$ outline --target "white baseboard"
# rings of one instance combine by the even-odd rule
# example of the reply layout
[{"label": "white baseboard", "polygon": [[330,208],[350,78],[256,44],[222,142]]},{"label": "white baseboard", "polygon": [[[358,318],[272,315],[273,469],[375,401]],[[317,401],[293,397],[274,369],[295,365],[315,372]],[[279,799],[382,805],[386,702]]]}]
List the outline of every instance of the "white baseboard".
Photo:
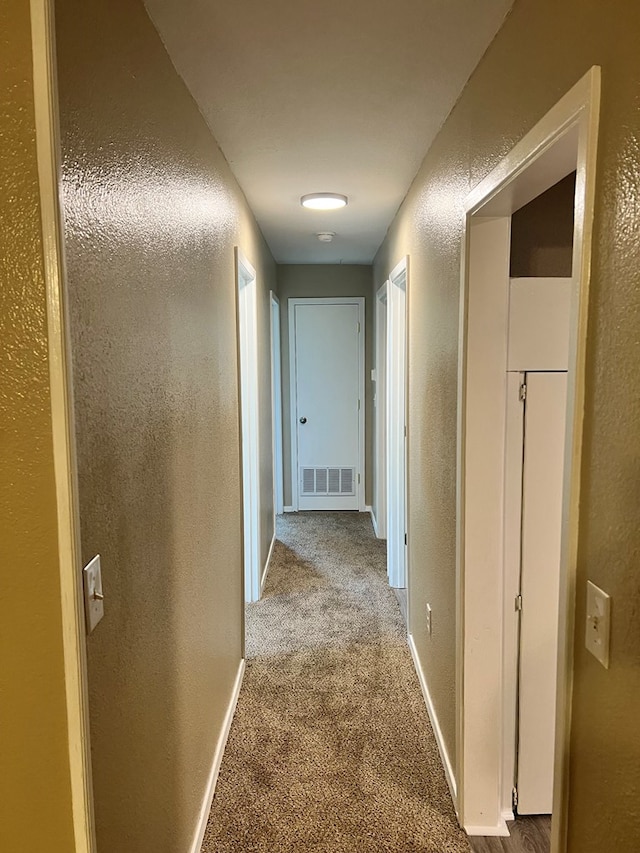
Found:
[{"label": "white baseboard", "polygon": [[373,529],[377,539],[379,538],[378,527],[376,516],[372,507],[367,507],[366,509],[370,513]]},{"label": "white baseboard", "polygon": [[442,761],[446,778],[451,794],[456,813],[458,812],[457,799],[457,785],[454,770],[448,754],[442,733],[433,704],[412,635],[408,634],[408,641],[409,646],[424,698],[438,748]]},{"label": "white baseboard", "polygon": [[502,811],[501,816],[502,820],[506,823],[514,821],[516,819],[513,810],[509,809]]},{"label": "white baseboard", "polygon": [[284,509],[284,513],[290,513],[294,512],[294,510],[293,506],[284,506],[283,511]]},{"label": "white baseboard", "polygon": [[274,532],[271,543],[270,547],[262,574],[261,578],[260,589],[260,596],[262,596],[268,573],[273,552],[274,546],[276,539],[276,534],[274,529]]},{"label": "white baseboard", "polygon": [[238,671],[214,755],[207,787],[203,801],[190,853],[200,853],[213,800],[216,785],[232,721],[234,716],[245,669],[245,660],[241,659]]},{"label": "white baseboard", "polygon": [[463,826],[464,830],[468,836],[476,836],[505,837],[510,835],[510,833],[506,821],[497,825],[485,826]]}]

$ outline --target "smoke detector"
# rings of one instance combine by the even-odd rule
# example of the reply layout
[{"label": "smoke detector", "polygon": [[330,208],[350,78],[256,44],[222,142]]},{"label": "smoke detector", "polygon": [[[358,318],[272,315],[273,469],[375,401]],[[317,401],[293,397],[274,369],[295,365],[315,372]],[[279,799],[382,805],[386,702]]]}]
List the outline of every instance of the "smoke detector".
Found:
[{"label": "smoke detector", "polygon": [[336,234],[335,232],[327,231],[317,233],[316,235],[319,241],[327,243],[331,243]]}]

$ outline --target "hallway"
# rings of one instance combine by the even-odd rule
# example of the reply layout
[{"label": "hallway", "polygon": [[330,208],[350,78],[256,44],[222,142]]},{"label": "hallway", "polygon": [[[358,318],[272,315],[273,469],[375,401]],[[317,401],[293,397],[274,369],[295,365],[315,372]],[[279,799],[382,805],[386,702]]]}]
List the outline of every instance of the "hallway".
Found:
[{"label": "hallway", "polygon": [[358,513],[320,512],[282,516],[278,522],[278,536],[262,601],[247,607],[247,670],[225,754],[202,849],[203,853],[230,853],[234,851],[375,851],[465,853],[470,849],[464,833],[458,829],[442,767],[406,641],[405,628],[395,596],[386,581],[384,543],[374,537],[369,516]]}]

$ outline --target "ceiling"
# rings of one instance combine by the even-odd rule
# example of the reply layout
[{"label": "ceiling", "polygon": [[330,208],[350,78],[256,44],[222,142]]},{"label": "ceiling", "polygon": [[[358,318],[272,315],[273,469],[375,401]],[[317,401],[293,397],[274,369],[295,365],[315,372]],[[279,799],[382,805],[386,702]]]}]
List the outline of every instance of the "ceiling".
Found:
[{"label": "ceiling", "polygon": [[[252,0],[148,0],[146,5],[176,67],[190,89],[243,190],[276,260],[281,263],[370,263],[437,132],[514,0]],[[301,195],[321,191],[347,194],[349,206],[334,212],[309,211],[300,206]],[[336,231],[334,242],[321,244],[315,235],[320,231]]]}]

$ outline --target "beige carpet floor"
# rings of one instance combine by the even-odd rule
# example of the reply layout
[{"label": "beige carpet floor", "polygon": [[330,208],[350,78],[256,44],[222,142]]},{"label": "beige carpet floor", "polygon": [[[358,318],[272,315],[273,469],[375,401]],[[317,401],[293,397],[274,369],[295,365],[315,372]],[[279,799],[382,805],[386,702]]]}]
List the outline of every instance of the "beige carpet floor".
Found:
[{"label": "beige carpet floor", "polygon": [[466,836],[458,829],[439,756],[409,652],[398,602],[386,582],[384,544],[374,538],[369,517],[363,514],[318,512],[284,516],[281,520],[263,600],[247,608],[247,671],[225,754],[202,849],[203,853],[237,853],[249,851],[352,853],[363,851],[470,853]]}]

